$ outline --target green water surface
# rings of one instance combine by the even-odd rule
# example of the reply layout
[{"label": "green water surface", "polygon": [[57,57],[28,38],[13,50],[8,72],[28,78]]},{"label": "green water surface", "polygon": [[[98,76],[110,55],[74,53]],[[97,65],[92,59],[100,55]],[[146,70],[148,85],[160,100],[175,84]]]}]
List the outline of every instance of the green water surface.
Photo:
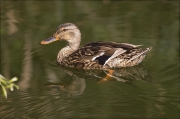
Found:
[{"label": "green water surface", "polygon": [[[83,118],[98,119],[135,119],[133,118],[142,119],[142,118],[149,119],[176,119],[180,118],[179,109],[180,111],[180,83],[179,70],[180,66],[179,61],[179,1],[157,0],[159,1],[112,1],[108,0],[92,1],[83,1],[79,0],[75,1],[60,1],[56,0],[52,1],[23,1],[3,0],[1,3],[1,68],[0,73],[5,77],[10,79],[15,76],[19,78],[17,84],[20,90],[8,91],[8,98],[0,97],[0,119],[79,119]],[[59,25],[68,22],[76,24],[81,31],[82,37],[81,45],[94,41],[110,41],[136,44],[140,44],[144,47],[152,47],[152,49],[147,55],[146,59],[139,65],[134,67],[128,68],[115,69],[112,76],[109,80],[102,80],[106,75],[107,71],[88,71],[64,68],[57,66],[56,61],[56,57],[60,49],[66,45],[65,41],[60,41],[47,45],[40,45],[41,40],[45,39],[53,35]]]}]

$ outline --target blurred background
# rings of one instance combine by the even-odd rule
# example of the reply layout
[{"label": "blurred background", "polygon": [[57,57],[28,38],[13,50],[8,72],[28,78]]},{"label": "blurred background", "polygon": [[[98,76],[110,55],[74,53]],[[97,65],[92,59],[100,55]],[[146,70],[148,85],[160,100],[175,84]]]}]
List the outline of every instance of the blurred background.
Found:
[{"label": "blurred background", "polygon": [[[55,0],[49,1],[1,1],[1,64],[0,73],[5,77],[10,79],[15,76],[20,80],[17,83],[21,89],[9,92],[7,100],[0,96],[0,118],[4,119],[9,118],[49,118],[53,119],[60,118],[180,118],[179,111],[180,107],[179,100],[179,86],[179,5],[179,1],[170,1],[166,0],[152,1],[112,1],[108,0],[92,1],[59,1]],[[47,45],[40,45],[41,40],[45,39],[53,35],[60,24],[69,22],[74,23],[81,29],[82,38],[81,45],[94,41],[110,41],[137,44],[141,44],[145,47],[152,47],[153,49],[148,53],[146,58],[140,66],[121,69],[116,71],[110,81],[102,82],[100,81],[106,74],[106,72],[100,71],[86,71],[65,69],[56,65],[56,57],[60,49],[66,45],[65,41],[60,41]]]}]

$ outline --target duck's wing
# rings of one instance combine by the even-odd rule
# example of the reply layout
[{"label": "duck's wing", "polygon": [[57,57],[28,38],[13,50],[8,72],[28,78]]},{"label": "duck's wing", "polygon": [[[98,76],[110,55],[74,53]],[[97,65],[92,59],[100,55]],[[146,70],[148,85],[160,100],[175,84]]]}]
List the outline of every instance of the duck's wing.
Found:
[{"label": "duck's wing", "polygon": [[103,42],[100,41],[96,42],[92,42],[88,43],[85,45],[84,46],[84,47],[89,46],[93,47],[102,46],[106,46],[114,48],[122,48],[129,49],[136,48],[140,46],[143,46],[141,45],[135,45],[127,43],[123,43],[111,42]]},{"label": "duck's wing", "polygon": [[95,61],[99,61],[97,62],[101,65],[105,65],[106,63],[107,62],[112,59],[116,57],[117,57],[117,56],[129,51],[130,50],[138,47],[142,45],[136,45],[125,43],[108,42],[92,42],[90,43],[89,43],[80,48],[76,53],[80,54],[82,60],[93,61],[91,62]]}]

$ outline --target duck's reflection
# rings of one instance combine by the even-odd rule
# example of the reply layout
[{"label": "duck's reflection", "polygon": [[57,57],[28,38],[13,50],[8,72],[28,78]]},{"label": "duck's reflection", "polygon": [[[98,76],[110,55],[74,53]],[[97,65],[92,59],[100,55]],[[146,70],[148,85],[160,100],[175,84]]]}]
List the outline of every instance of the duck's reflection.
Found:
[{"label": "duck's reflection", "polygon": [[63,67],[59,67],[61,70],[70,76],[70,79],[64,80],[59,80],[59,84],[56,80],[56,84],[55,82],[54,84],[52,80],[48,82],[45,86],[50,90],[52,91],[56,90],[61,91],[65,93],[69,96],[75,96],[83,94],[84,88],[85,90],[85,84],[86,86],[85,80],[94,80],[98,82],[98,83],[102,83],[106,81],[115,81],[126,82],[130,82],[134,81],[139,80],[147,82],[152,82],[153,80],[152,78],[147,72],[143,66],[136,66],[134,67],[123,68],[117,69],[113,69],[111,73],[108,72],[108,70],[86,70],[74,69]]},{"label": "duck's reflection", "polygon": [[74,96],[81,95],[83,92],[85,88],[85,81],[84,79],[79,77],[75,75],[73,75],[72,78],[72,80],[63,82],[64,83],[54,83],[48,82],[50,83],[46,84],[46,88],[47,87],[52,90],[56,90],[64,92],[67,96]]},{"label": "duck's reflection", "polygon": [[153,80],[153,79],[147,72],[145,68],[141,65],[134,67],[123,68],[114,70],[114,74],[113,72],[114,77],[117,81],[128,82],[138,80],[140,80],[148,82],[152,82]]}]

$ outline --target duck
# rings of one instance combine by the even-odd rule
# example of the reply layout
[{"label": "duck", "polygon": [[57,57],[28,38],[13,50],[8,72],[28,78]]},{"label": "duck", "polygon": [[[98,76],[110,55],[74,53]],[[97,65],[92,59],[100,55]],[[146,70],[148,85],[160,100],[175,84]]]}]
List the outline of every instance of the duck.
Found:
[{"label": "duck", "polygon": [[57,56],[57,63],[62,66],[70,68],[87,69],[109,69],[127,67],[131,67],[137,65],[142,62],[146,55],[152,48],[153,47],[146,48],[144,49],[139,47],[143,45],[137,45],[126,43],[111,42],[109,41],[105,42],[99,41],[90,42],[80,47],[81,37],[81,33],[79,29],[75,24],[71,23],[65,23],[60,25],[54,34],[50,37],[46,39],[41,41],[41,44],[46,45],[44,44],[49,44],[56,41],[61,41],[63,40],[67,42],[66,46],[60,50]]}]

